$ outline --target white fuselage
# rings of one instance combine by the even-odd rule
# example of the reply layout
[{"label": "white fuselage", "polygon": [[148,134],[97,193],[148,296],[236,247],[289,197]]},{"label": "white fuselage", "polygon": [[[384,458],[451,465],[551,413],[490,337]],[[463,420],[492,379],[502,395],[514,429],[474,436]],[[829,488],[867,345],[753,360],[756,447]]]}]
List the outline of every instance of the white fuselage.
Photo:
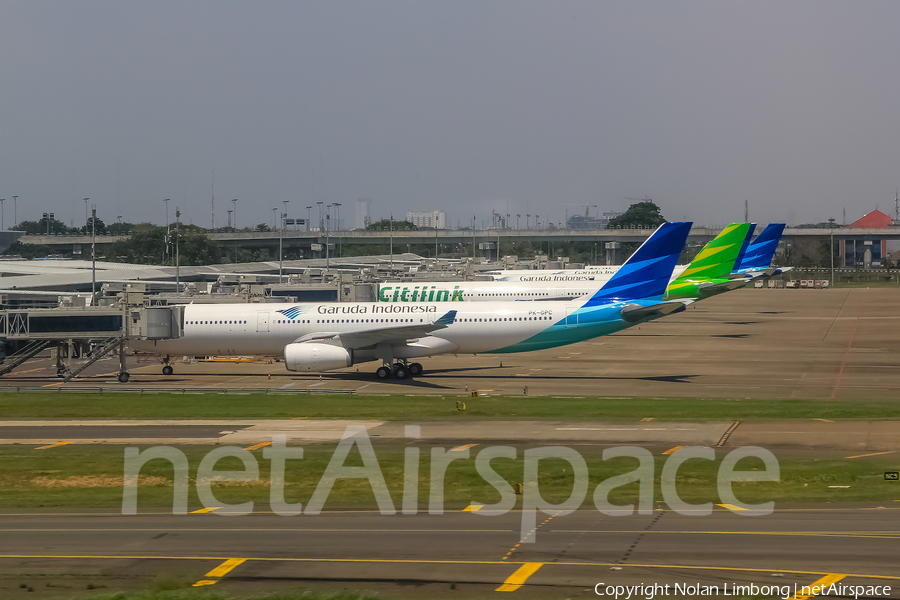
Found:
[{"label": "white fuselage", "polygon": [[[490,301],[575,299],[594,292],[612,278],[620,267],[601,267],[612,272],[576,270],[556,271],[509,271],[501,273],[517,273],[522,275],[509,275],[518,279],[487,281],[423,282],[386,282],[379,284],[378,302],[390,302],[413,303],[421,301],[477,302]],[[670,279],[670,283],[687,269],[687,265],[677,265]]]},{"label": "white fuselage", "polygon": [[[563,302],[481,302],[469,305],[448,302],[397,304],[374,303],[244,304],[216,305],[189,305],[185,307],[182,337],[175,339],[130,341],[129,345],[136,349],[162,355],[179,356],[210,355],[233,356],[238,355],[283,356],[285,346],[307,335],[328,333],[349,335],[432,323],[452,309],[458,312],[452,325],[411,340],[401,339],[386,342],[394,347],[396,358],[451,353],[482,353],[509,347],[531,338],[561,321],[565,329],[566,315],[578,310],[583,301]],[[374,359],[375,355],[359,348],[356,354],[358,361]],[[293,319],[279,312],[290,307],[299,311]]]}]

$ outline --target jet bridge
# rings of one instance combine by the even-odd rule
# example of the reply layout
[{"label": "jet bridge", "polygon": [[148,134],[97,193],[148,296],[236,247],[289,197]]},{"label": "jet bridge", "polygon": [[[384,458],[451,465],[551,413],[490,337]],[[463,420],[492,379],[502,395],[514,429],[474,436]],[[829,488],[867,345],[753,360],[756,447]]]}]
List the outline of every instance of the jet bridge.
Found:
[{"label": "jet bridge", "polygon": [[128,292],[121,294],[117,306],[69,306],[58,308],[41,308],[0,310],[0,343],[9,350],[16,350],[7,356],[0,369],[0,376],[7,374],[48,348],[56,350],[57,376],[68,382],[98,360],[116,351],[120,358],[119,382],[128,382],[129,374],[126,368],[124,347],[130,339],[151,340],[169,339],[181,337],[184,323],[184,306],[145,307],[142,293]]}]

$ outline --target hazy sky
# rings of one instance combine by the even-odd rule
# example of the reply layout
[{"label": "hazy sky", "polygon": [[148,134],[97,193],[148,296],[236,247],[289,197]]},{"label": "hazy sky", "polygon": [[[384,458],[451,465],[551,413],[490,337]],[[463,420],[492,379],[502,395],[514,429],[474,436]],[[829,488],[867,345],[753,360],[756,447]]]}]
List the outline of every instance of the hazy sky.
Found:
[{"label": "hazy sky", "polygon": [[184,222],[211,225],[211,172],[215,171],[215,221],[221,227],[235,197],[239,227],[273,220],[271,209],[288,199],[291,216],[303,217],[314,202],[342,202],[341,220],[350,224],[356,198],[371,198],[373,218],[415,210],[445,209],[451,223],[489,220],[491,211],[538,215],[558,223],[587,204],[622,211],[633,197],[652,197],[667,218],[715,225],[741,219],[746,198],[752,220],[804,222],[838,218],[846,206],[848,222],[876,207],[893,214],[895,189],[900,183],[900,2],[544,1],[225,1],[76,1],[0,0],[0,187],[6,228],[12,224],[14,193],[20,222],[50,210],[67,223],[84,223],[84,197],[90,197],[104,221],[165,221],[164,197],[182,208]]}]

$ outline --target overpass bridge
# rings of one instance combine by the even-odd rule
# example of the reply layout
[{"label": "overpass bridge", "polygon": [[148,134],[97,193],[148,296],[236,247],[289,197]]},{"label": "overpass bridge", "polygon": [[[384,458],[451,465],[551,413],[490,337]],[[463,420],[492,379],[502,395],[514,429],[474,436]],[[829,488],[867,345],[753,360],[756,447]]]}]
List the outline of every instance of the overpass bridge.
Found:
[{"label": "overpass bridge", "polygon": [[[301,250],[304,256],[316,257],[325,255],[324,246],[329,243],[335,247],[347,244],[369,246],[394,244],[396,253],[403,249],[405,245],[436,245],[446,252],[447,246],[469,249],[465,252],[470,254],[473,241],[482,251],[494,249],[498,240],[502,243],[518,242],[541,243],[582,242],[605,244],[609,242],[632,243],[644,241],[652,232],[653,228],[637,229],[597,230],[536,229],[432,230],[398,231],[296,231],[209,233],[209,238],[217,242],[226,250],[233,249],[251,250],[268,249],[271,256],[277,256],[280,243],[287,250]],[[783,239],[787,244],[797,240],[826,240],[833,234],[835,240],[856,239],[900,240],[900,227],[880,229],[853,229],[840,227],[832,229],[822,228],[786,228]],[[86,257],[90,254],[91,237],[80,235],[22,235],[18,241],[27,244],[49,245],[56,253]],[[719,228],[693,227],[688,239],[689,243],[705,244],[720,232]],[[128,236],[96,236],[96,245],[101,248]]]}]

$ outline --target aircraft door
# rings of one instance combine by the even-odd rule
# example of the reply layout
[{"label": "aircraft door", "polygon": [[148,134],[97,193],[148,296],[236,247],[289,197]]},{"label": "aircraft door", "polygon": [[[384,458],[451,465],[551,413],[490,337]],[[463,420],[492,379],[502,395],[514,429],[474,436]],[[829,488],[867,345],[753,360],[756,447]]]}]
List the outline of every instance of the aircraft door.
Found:
[{"label": "aircraft door", "polygon": [[566,308],[566,328],[573,328],[578,326],[578,317],[577,308]]},{"label": "aircraft door", "polygon": [[257,332],[269,332],[269,312],[258,312]]}]

